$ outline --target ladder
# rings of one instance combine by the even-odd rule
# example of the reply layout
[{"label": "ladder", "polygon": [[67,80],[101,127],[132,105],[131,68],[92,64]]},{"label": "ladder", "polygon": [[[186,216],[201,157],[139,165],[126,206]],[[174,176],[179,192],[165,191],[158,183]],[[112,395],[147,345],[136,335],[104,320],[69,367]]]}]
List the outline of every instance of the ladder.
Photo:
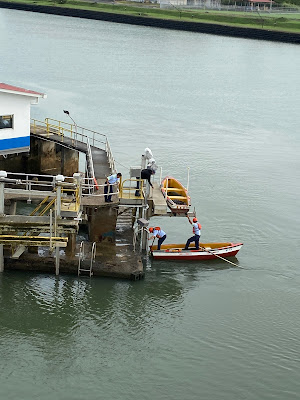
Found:
[{"label": "ladder", "polygon": [[93,275],[93,266],[95,262],[96,252],[96,242],[93,242],[90,255],[90,260],[86,260],[85,257],[85,247],[84,242],[83,240],[80,244],[79,258],[78,261],[78,275],[79,277],[81,273],[88,273],[90,277]]}]

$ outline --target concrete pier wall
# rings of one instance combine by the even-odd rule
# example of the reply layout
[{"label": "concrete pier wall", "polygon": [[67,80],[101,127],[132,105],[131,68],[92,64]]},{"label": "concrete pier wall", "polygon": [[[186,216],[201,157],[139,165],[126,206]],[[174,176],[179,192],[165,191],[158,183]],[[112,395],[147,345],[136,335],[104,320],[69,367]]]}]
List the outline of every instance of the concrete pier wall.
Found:
[{"label": "concrete pier wall", "polygon": [[31,148],[30,153],[25,153],[8,155],[7,158],[0,157],[0,169],[15,173],[19,172],[26,173],[53,175],[62,174],[65,176],[71,176],[79,170],[79,155],[78,151],[61,146],[59,143],[43,140],[33,136],[30,137],[30,146]]},{"label": "concrete pier wall", "polygon": [[[12,269],[60,274],[64,273],[77,274],[80,263],[80,274],[86,275],[92,264],[92,271],[94,275],[139,280],[144,276],[143,267],[140,255],[134,252],[133,245],[132,214],[130,213],[129,223],[126,223],[126,236],[124,232],[124,225],[119,232],[116,228],[119,206],[119,198],[116,192],[112,197],[112,203],[104,203],[103,187],[93,195],[88,193],[77,202],[74,194],[77,189],[81,193],[80,179],[73,178],[73,183],[61,181],[57,175],[72,176],[78,176],[79,162],[79,154],[78,149],[73,149],[57,142],[56,138],[45,140],[32,134],[30,154],[14,154],[0,160],[0,170],[17,173],[1,180],[2,219],[0,224],[1,236],[0,250],[4,249],[4,265],[0,254],[0,269],[8,270]],[[57,183],[54,187],[41,184],[30,190],[24,188],[25,182],[31,181],[35,183],[44,175],[49,175],[47,179]],[[106,154],[102,149],[102,162],[97,164],[97,171],[100,176],[105,176],[109,166]],[[62,239],[57,241],[64,245],[53,247],[53,242],[58,236]],[[64,184],[66,189],[62,202],[61,193],[61,188]],[[28,214],[40,203],[33,216]],[[99,185],[103,184],[105,179],[99,178]],[[61,210],[63,203],[65,207],[63,216]],[[77,204],[78,208],[74,212],[72,207]],[[7,240],[7,235],[11,235],[10,243]],[[48,241],[41,242],[44,235]],[[26,172],[29,176],[17,175]],[[56,205],[50,202],[56,198]],[[44,216],[38,214],[45,211]],[[29,174],[40,175],[33,177]],[[48,244],[49,235],[51,239]]]},{"label": "concrete pier wall", "polygon": [[117,213],[117,208],[113,206],[107,206],[103,207],[92,207],[88,208],[89,233],[89,237],[91,242],[99,242],[106,241],[111,243],[115,242],[116,229]]}]

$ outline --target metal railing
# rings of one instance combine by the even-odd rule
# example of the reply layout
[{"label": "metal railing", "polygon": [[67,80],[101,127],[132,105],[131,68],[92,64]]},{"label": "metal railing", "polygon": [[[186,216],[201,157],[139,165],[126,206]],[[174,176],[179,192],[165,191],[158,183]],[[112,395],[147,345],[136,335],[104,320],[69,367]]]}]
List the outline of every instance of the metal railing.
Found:
[{"label": "metal railing", "polygon": [[179,14],[185,11],[193,11],[204,10],[211,11],[209,10],[228,11],[253,12],[259,11],[271,14],[274,13],[299,13],[299,8],[296,4],[293,8],[293,6],[287,6],[285,7],[274,5],[274,0],[270,3],[262,3],[255,5],[250,5],[250,2],[246,3],[241,2],[237,2],[234,4],[223,4],[217,0],[213,0],[208,3],[206,0],[195,0],[193,4],[187,4],[185,0],[172,0],[172,3],[168,0],[160,2],[160,9],[177,9]]},{"label": "metal railing", "polygon": [[[56,176],[50,175],[31,174],[7,172],[7,178],[4,179],[6,189],[24,190],[28,191],[30,197],[30,192],[38,191],[53,192],[56,190],[57,185]],[[106,187],[106,183],[100,184],[95,182],[93,178],[80,178],[81,190],[79,190],[74,181],[74,177],[64,177],[64,178],[62,193],[65,194],[73,194],[77,203],[80,203],[80,197],[88,196],[103,197],[105,196],[104,189]],[[110,185],[113,186],[113,191],[112,195],[119,195],[120,192],[118,183]]]},{"label": "metal railing", "polygon": [[106,152],[110,169],[111,169],[112,173],[116,172],[115,162],[110,146],[107,136],[98,132],[76,125],[49,118],[45,118],[45,121],[35,120],[37,119],[31,119],[31,128],[34,133],[39,133],[39,129],[42,127],[45,131],[48,136],[55,134],[61,137],[62,143],[65,138],[71,139],[74,145],[76,146],[78,142],[88,145],[104,150]]},{"label": "metal railing", "polygon": [[110,169],[113,172],[111,173],[116,173],[116,169],[115,162],[110,146],[108,140],[106,140],[106,144],[105,148],[107,156]]},{"label": "metal railing", "polygon": [[[92,179],[92,185],[96,185],[97,182],[95,176],[93,160],[91,148],[89,141],[88,139],[87,146],[87,172],[88,178]],[[90,194],[94,193],[95,189],[95,187],[92,188],[90,185],[88,189],[92,189],[92,191],[90,190]]]},{"label": "metal railing", "polygon": [[[132,179],[127,179],[121,182],[120,187],[120,198],[133,199],[144,199],[144,180],[142,179],[130,178]],[[139,192],[138,196],[137,192]]]},{"label": "metal railing", "polygon": [[[51,175],[28,174],[24,173],[19,173],[7,172],[7,177],[4,179],[6,188],[17,189],[21,189],[29,191],[37,190],[39,191],[43,190],[44,191],[53,191],[55,188],[55,176]],[[73,179],[72,177],[68,179]]]},{"label": "metal railing", "polygon": [[[72,124],[49,118],[45,118],[44,122],[47,129],[47,133],[56,133],[63,137],[67,137],[79,141],[79,142],[87,144],[88,139],[94,148],[95,147],[105,149],[107,139],[106,135],[77,125]],[[42,121],[38,121],[39,123]],[[55,132],[58,131],[59,133]]]},{"label": "metal railing", "polygon": [[[97,186],[95,183],[92,178],[83,178],[82,188],[82,192],[81,196],[86,197],[84,196],[103,197],[107,195],[114,195],[118,194],[119,196],[120,191],[118,187],[118,183],[113,184],[109,184],[114,188],[112,193],[109,193],[105,194],[104,191],[105,186],[106,188],[106,183],[102,184],[97,183]],[[103,192],[102,190],[103,187]]]}]

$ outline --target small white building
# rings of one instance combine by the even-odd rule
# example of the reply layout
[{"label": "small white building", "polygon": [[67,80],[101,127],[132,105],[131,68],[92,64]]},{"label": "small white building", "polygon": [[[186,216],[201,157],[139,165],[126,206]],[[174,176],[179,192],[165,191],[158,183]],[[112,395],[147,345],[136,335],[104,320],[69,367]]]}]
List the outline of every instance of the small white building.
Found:
[{"label": "small white building", "polygon": [[0,83],[0,155],[13,154],[23,152],[28,152],[30,148],[30,105],[38,103],[39,98],[46,98],[45,94],[40,93],[22,88],[9,85],[4,83]]}]

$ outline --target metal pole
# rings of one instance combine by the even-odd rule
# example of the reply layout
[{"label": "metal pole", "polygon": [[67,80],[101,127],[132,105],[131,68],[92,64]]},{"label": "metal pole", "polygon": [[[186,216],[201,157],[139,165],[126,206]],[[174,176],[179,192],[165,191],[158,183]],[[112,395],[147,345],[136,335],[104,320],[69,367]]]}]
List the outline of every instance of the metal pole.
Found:
[{"label": "metal pole", "polygon": [[168,190],[168,182],[169,178],[167,176],[166,182],[166,186],[165,190],[166,198],[167,200]]},{"label": "metal pole", "polygon": [[162,179],[162,166],[160,169],[160,180],[159,185],[161,185]]},{"label": "metal pole", "polygon": [[55,263],[56,268],[55,271],[56,275],[59,275],[59,271],[60,255],[60,250],[58,246],[56,248]]},{"label": "metal pole", "polygon": [[0,246],[0,272],[3,272],[4,270],[4,260],[3,247],[4,247],[2,243]]},{"label": "metal pole", "polygon": [[190,171],[190,167],[188,167],[188,172],[187,187],[187,193],[189,190],[189,183]]},{"label": "metal pole", "polygon": [[29,182],[28,185],[28,189],[29,193],[28,196],[29,196],[27,200],[27,204],[31,204],[31,182]]},{"label": "metal pole", "polygon": [[56,207],[56,215],[59,219],[61,216],[61,199],[62,189],[62,185],[65,179],[66,178],[62,175],[58,175],[55,177],[56,185],[56,198],[57,202]]},{"label": "metal pole", "polygon": [[51,207],[50,212],[50,251],[52,248],[52,238],[53,234],[52,219],[52,215],[53,211]]},{"label": "metal pole", "polygon": [[75,128],[75,147],[77,144],[77,125],[73,118],[71,116],[69,112],[70,111],[64,110],[63,111],[64,113],[69,116],[69,118],[73,121]]},{"label": "metal pole", "polygon": [[55,201],[55,207],[54,222],[54,236],[57,237],[57,198]]},{"label": "metal pole", "polygon": [[0,215],[4,215],[4,182],[0,181]]},{"label": "metal pole", "polygon": [[61,218],[61,194],[62,188],[60,183],[58,183],[57,186],[57,206],[56,211],[57,209],[56,213],[57,217]]},{"label": "metal pole", "polygon": [[142,155],[141,160],[141,169],[145,169],[146,167],[146,159],[145,155]]},{"label": "metal pole", "polygon": [[74,182],[76,185],[77,195],[76,202],[79,201],[80,203],[80,208],[82,208],[81,205],[82,190],[81,183],[81,178],[80,173],[74,173],[73,176]]},{"label": "metal pole", "polygon": [[143,226],[142,233],[142,250],[144,250],[144,252],[147,248],[147,244],[148,238],[147,229],[144,227]]}]

